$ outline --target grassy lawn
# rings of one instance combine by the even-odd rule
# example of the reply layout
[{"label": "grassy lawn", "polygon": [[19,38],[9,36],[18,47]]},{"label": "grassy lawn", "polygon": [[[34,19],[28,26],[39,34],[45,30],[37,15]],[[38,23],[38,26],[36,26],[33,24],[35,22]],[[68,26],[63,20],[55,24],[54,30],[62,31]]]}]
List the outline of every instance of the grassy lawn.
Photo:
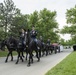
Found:
[{"label": "grassy lawn", "polygon": [[[8,53],[8,51],[0,51],[0,57],[6,57]],[[13,52],[13,55],[17,55],[17,52]]]},{"label": "grassy lawn", "polygon": [[46,73],[45,75],[76,75],[76,52],[73,52],[62,61],[53,68]]}]

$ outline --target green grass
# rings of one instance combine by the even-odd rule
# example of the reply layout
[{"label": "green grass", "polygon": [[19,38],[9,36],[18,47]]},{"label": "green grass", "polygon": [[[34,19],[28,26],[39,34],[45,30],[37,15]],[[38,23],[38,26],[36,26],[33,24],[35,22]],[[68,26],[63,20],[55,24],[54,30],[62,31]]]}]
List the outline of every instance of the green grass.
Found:
[{"label": "green grass", "polygon": [[[0,51],[0,57],[6,57],[8,53],[7,49],[6,51]],[[13,52],[13,55],[17,55],[17,52]]]},{"label": "green grass", "polygon": [[62,61],[53,68],[46,73],[45,75],[76,75],[76,52],[73,52],[69,55]]}]

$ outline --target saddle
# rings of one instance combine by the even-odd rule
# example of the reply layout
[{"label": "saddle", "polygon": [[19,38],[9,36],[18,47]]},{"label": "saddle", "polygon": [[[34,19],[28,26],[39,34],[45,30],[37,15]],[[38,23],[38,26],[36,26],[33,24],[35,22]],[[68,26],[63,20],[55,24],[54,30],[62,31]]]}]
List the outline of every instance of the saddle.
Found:
[{"label": "saddle", "polygon": [[10,43],[10,48],[14,48],[16,46],[12,43]]},{"label": "saddle", "polygon": [[22,42],[20,42],[17,44],[17,48],[22,48]]}]

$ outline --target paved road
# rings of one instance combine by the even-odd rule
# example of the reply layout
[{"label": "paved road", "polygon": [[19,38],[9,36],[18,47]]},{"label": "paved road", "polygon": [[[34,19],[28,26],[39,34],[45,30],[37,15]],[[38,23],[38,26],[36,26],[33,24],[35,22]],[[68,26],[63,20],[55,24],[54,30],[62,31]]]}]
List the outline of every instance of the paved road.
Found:
[{"label": "paved road", "polygon": [[21,62],[20,60],[18,65],[15,64],[16,60],[15,56],[14,59],[14,61],[10,61],[9,59],[8,63],[4,63],[5,57],[1,58],[0,59],[0,75],[45,75],[46,72],[57,64],[61,61],[68,55],[73,51],[71,50],[67,50],[69,49],[65,50],[64,51],[60,53],[54,54],[47,56],[42,57],[40,63],[39,61],[38,63],[36,58],[34,58],[34,63],[30,66],[32,67],[27,67],[27,61]]}]

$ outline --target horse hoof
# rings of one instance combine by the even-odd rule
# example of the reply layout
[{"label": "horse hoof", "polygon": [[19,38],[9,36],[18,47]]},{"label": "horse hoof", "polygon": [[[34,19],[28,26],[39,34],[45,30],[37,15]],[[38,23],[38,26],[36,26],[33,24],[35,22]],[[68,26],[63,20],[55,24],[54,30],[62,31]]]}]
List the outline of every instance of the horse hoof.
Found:
[{"label": "horse hoof", "polygon": [[10,60],[13,61],[13,60],[14,59]]},{"label": "horse hoof", "polygon": [[33,60],[31,63],[33,64]]},{"label": "horse hoof", "polygon": [[7,61],[4,62],[7,63]]},{"label": "horse hoof", "polygon": [[14,64],[18,64],[18,62],[17,62]]},{"label": "horse hoof", "polygon": [[29,64],[26,66],[30,67],[32,65]]},{"label": "horse hoof", "polygon": [[24,60],[21,61],[24,62]]},{"label": "horse hoof", "polygon": [[25,58],[25,56],[22,57]]},{"label": "horse hoof", "polygon": [[40,60],[37,60],[37,62],[40,62]]}]

